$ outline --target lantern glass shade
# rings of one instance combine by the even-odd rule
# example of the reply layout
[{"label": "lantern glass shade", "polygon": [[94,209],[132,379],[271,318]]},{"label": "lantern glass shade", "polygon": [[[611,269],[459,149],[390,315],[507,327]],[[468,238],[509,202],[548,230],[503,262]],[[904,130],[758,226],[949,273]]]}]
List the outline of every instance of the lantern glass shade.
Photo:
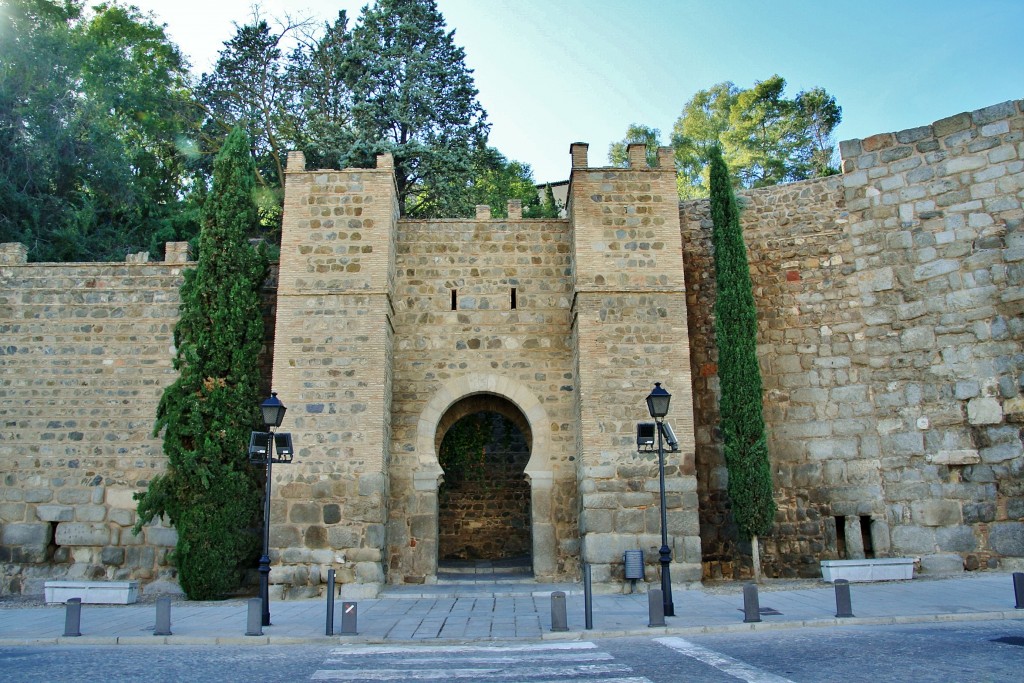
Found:
[{"label": "lantern glass shade", "polygon": [[272,392],[272,396],[263,401],[260,406],[264,423],[268,428],[273,427],[279,427],[283,421],[286,410],[285,406],[277,397],[276,392]]},{"label": "lantern glass shade", "polygon": [[671,394],[661,387],[660,382],[656,382],[654,388],[650,394],[646,399],[649,411],[652,418],[664,418],[668,413],[671,396]]}]

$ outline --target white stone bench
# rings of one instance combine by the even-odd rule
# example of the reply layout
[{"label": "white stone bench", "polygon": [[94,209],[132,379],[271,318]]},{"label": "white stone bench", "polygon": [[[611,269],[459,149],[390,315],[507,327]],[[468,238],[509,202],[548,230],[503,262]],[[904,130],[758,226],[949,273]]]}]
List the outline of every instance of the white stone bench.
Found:
[{"label": "white stone bench", "polygon": [[820,564],[823,579],[828,582],[834,582],[839,579],[844,579],[850,582],[862,582],[896,580],[908,580],[913,578],[914,558],[873,558],[871,559],[837,560],[822,560]]},{"label": "white stone bench", "polygon": [[96,581],[56,580],[45,582],[44,586],[45,602],[50,603],[64,603],[73,598],[80,598],[83,604],[134,604],[138,601],[139,581]]}]

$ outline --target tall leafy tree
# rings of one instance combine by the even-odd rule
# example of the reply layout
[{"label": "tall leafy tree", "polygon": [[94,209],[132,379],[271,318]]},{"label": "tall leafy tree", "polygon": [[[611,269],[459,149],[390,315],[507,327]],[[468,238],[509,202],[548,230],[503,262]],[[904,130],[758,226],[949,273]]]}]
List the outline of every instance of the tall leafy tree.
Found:
[{"label": "tall leafy tree", "polygon": [[708,196],[708,166],[711,150],[729,127],[729,115],[740,89],[730,82],[724,82],[695,94],[686,104],[681,115],[674,125],[671,142],[674,152],[677,170],[677,181],[680,197],[684,199]]},{"label": "tall leafy tree", "polygon": [[433,0],[378,0],[374,5],[365,7],[352,34],[351,61],[352,120],[356,138],[346,162],[353,165],[371,164],[375,155],[390,151],[395,157],[396,181],[402,214],[420,217],[471,215],[472,206],[464,189],[473,181],[473,151],[485,144],[488,131],[484,110],[479,103],[471,70],[465,64],[465,51],[454,42],[454,31],[446,32],[444,20]]},{"label": "tall leafy tree", "polygon": [[494,217],[505,217],[507,213],[507,203],[509,199],[521,199],[524,217],[542,217],[542,205],[529,165],[515,161],[510,161],[496,149],[491,147],[477,149],[473,159],[474,176],[467,194],[474,205],[485,204],[490,206]]},{"label": "tall leafy tree", "polygon": [[355,140],[352,118],[352,93],[349,86],[353,79],[356,65],[350,57],[351,35],[346,12],[340,11],[335,21],[324,26],[322,35],[309,35],[291,54],[287,70],[288,82],[292,89],[293,115],[297,148],[303,149],[308,163],[315,168],[329,168],[342,166]]},{"label": "tall leafy tree", "polygon": [[752,539],[755,575],[760,578],[759,537],[772,529],[776,510],[773,494],[771,471],[763,413],[762,381],[756,353],[757,335],[757,317],[744,241],[730,175],[719,148],[711,149],[710,173],[714,255],[717,291],[714,309],[720,395],[720,417],[732,512],[739,531]]},{"label": "tall leafy tree", "polygon": [[658,163],[657,151],[661,144],[659,130],[642,124],[634,123],[627,128],[626,136],[623,140],[613,143],[609,147],[609,162],[615,166],[626,166],[628,162],[628,145],[633,144],[644,144],[648,166],[656,167]]},{"label": "tall leafy tree", "polygon": [[272,232],[279,227],[287,152],[297,147],[298,127],[295,89],[289,78],[289,61],[282,44],[302,26],[288,22],[272,26],[268,20],[255,15],[250,22],[236,27],[235,35],[225,42],[212,71],[203,75],[197,88],[197,96],[205,112],[203,144],[211,159],[227,133],[237,126],[243,127],[250,137],[255,161],[259,193],[257,199],[263,225]]},{"label": "tall leafy tree", "polygon": [[148,248],[153,233],[180,213],[180,201],[189,182],[187,142],[194,134],[197,119],[187,87],[187,65],[162,28],[134,8],[102,3],[88,11],[81,0],[7,0],[0,15],[0,205],[0,240],[26,242],[32,260],[122,260],[126,253]]},{"label": "tall leafy tree", "polygon": [[215,160],[212,191],[205,204],[197,267],[186,271],[181,291],[180,319],[175,328],[177,380],[165,390],[158,407],[155,432],[164,431],[163,446],[169,462],[165,473],[154,478],[145,493],[138,495],[138,521],[134,530],[164,514],[177,530],[178,540],[174,555],[182,589],[192,599],[216,599],[237,586],[242,570],[254,561],[260,539],[245,530],[256,528],[260,510],[259,483],[255,470],[246,463],[247,443],[251,431],[258,425],[259,355],[264,332],[259,293],[267,272],[267,261],[245,239],[258,217],[253,199],[255,171],[247,135],[238,127],[228,137]]},{"label": "tall leafy tree", "polygon": [[785,80],[777,74],[748,88],[738,88],[730,82],[724,82],[697,93],[685,106],[673,129],[672,144],[675,154],[681,198],[708,196],[710,185],[708,172],[711,149],[719,146],[731,172],[743,187],[756,187],[805,179],[835,173],[833,131],[841,119],[841,109],[822,87],[799,93],[792,99],[785,95]]}]

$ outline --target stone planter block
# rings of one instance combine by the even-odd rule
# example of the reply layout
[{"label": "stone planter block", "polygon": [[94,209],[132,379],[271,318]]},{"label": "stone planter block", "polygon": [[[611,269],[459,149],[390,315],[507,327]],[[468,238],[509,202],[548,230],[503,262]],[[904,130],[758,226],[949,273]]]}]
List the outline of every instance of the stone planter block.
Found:
[{"label": "stone planter block", "polygon": [[45,599],[47,603],[64,603],[73,598],[80,598],[83,604],[133,604],[137,602],[139,589],[139,581],[45,581],[44,588]]},{"label": "stone planter block", "polygon": [[878,558],[872,559],[838,560],[822,560],[820,564],[823,579],[828,582],[833,582],[839,579],[844,579],[850,582],[862,582],[896,580],[908,580],[913,578],[914,558]]}]

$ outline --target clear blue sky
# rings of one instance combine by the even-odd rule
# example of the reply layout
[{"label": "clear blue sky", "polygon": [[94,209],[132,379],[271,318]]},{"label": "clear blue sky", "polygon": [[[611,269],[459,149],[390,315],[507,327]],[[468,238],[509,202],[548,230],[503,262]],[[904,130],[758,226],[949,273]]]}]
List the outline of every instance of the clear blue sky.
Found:
[{"label": "clear blue sky", "polygon": [[[623,137],[628,125],[637,121],[660,129],[665,143],[685,103],[697,91],[727,80],[745,88],[776,73],[787,79],[789,96],[818,85],[828,90],[844,109],[837,141],[929,124],[937,119],[1024,96],[1024,0],[701,0],[436,0],[458,44],[464,47],[492,127],[490,143],[509,157],[530,164],[538,183],[568,178],[570,142],[590,142],[590,165],[604,165],[609,144]],[[245,23],[252,15],[252,0],[135,0],[130,3],[154,12],[200,73],[210,69],[224,41],[233,36],[232,22]],[[259,4],[264,17],[311,17],[327,22],[342,8],[354,19],[369,0],[265,0]]]}]

